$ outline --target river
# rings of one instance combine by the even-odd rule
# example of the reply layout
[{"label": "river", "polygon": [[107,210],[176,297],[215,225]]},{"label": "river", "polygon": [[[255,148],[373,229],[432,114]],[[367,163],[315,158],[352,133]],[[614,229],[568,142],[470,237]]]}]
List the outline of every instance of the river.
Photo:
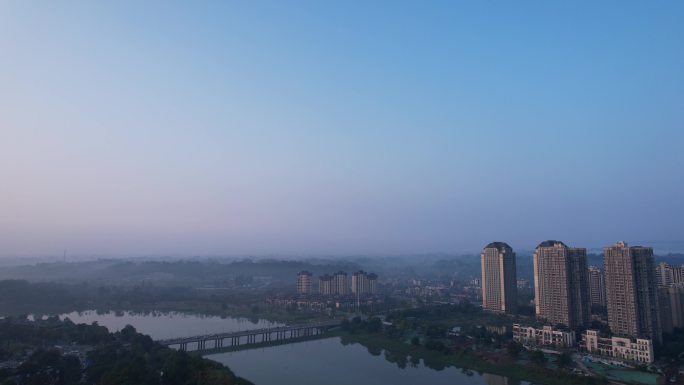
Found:
[{"label": "river", "polygon": [[80,312],[73,312],[60,315],[60,319],[69,318],[72,322],[90,324],[94,322],[106,327],[112,332],[118,331],[130,323],[138,332],[149,335],[155,340],[182,337],[188,337],[197,335],[219,333],[256,329],[272,326],[277,326],[282,324],[261,319],[235,318],[174,312],[157,312],[153,311],[141,313],[135,312],[99,312],[92,310]]},{"label": "river", "polygon": [[[397,359],[385,351],[372,353],[365,347],[359,344],[343,344],[339,337],[300,342],[285,345],[223,353],[207,354],[206,357],[226,365],[239,376],[247,379],[257,385],[281,385],[286,384],[309,385],[343,385],[358,384],[381,385],[385,384],[398,385],[428,384],[433,385],[509,385],[521,383],[500,376],[467,371],[452,367],[437,370],[427,366],[421,360]],[[261,328],[279,324],[264,320],[251,320],[243,318],[225,318],[192,314],[152,312],[148,313],[87,311],[64,314],[59,318],[68,318],[77,323],[89,323],[96,322],[112,331],[118,331],[129,323],[140,332],[158,339]]]}]

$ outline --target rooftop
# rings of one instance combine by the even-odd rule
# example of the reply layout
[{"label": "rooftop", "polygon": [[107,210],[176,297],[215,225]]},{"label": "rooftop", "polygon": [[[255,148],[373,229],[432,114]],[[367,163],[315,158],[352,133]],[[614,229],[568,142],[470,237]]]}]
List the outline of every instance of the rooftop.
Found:
[{"label": "rooftop", "polygon": [[512,249],[507,243],[503,242],[491,242],[484,248],[495,248],[500,251],[504,249],[508,249],[512,250]]},{"label": "rooftop", "polygon": [[537,248],[546,247],[553,247],[558,244],[562,245],[564,247],[568,247],[563,242],[555,240],[548,240],[541,242],[537,247]]}]

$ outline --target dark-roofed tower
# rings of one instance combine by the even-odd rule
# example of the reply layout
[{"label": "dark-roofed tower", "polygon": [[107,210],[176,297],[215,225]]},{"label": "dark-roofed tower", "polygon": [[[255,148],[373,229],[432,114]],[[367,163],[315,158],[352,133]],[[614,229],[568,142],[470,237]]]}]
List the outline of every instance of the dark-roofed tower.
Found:
[{"label": "dark-roofed tower", "polygon": [[503,312],[514,313],[517,307],[516,264],[516,259],[515,254],[510,246],[503,242],[492,242],[485,247],[481,254],[482,284],[483,309],[491,311]]},{"label": "dark-roofed tower", "polygon": [[571,328],[589,324],[590,318],[590,303],[587,277],[588,273],[586,249],[582,248],[571,248],[559,241],[549,240],[543,242],[536,248],[533,256],[535,289],[535,306],[537,316],[544,319],[553,324],[561,324]]}]

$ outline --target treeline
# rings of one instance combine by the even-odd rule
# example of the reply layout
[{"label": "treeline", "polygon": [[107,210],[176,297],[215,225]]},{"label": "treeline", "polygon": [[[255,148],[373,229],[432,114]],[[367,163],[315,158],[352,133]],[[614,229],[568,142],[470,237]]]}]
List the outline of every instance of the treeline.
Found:
[{"label": "treeline", "polygon": [[[605,385],[608,381],[602,377],[586,377],[574,375],[568,368],[572,363],[570,354],[561,354],[554,361],[554,367],[547,366],[548,358],[540,351],[524,352],[521,345],[510,340],[510,336],[504,335],[489,331],[484,326],[472,325],[462,328],[455,334],[449,334],[449,330],[440,320],[456,313],[477,316],[478,311],[472,304],[431,307],[403,310],[390,313],[385,320],[390,322],[384,325],[377,317],[366,320],[358,318],[343,322],[342,344],[359,343],[368,349],[369,353],[376,356],[384,355],[385,359],[401,368],[422,364],[434,370],[442,370],[451,366],[463,368],[462,372],[470,376],[476,371],[496,374],[509,377],[510,383],[518,383],[522,380],[538,383],[562,385]],[[524,364],[517,361],[523,356],[530,363]]]},{"label": "treeline", "polygon": [[48,314],[95,309],[112,310],[143,310],[158,309],[167,306],[161,310],[176,310],[186,306],[188,311],[193,311],[193,306],[198,309],[227,308],[231,306],[248,306],[263,299],[267,293],[247,291],[237,289],[221,291],[207,291],[184,287],[161,287],[149,285],[142,285],[130,287],[104,286],[93,284],[35,283],[19,280],[0,281],[0,316],[27,314]]},{"label": "treeline", "polygon": [[316,275],[341,270],[350,272],[360,269],[360,265],[346,261],[331,260],[312,262],[302,261],[258,260],[191,260],[169,261],[99,260],[94,261],[67,263],[44,263],[33,265],[4,267],[0,268],[0,279],[21,279],[33,282],[93,283],[120,286],[131,286],[147,283],[159,286],[210,287],[222,287],[231,288],[253,283],[253,277],[266,277],[269,285],[275,287],[291,287],[297,273],[302,270],[310,270]]},{"label": "treeline", "polygon": [[70,385],[87,384],[110,385],[121,384],[178,385],[195,384],[218,385],[249,385],[249,381],[236,377],[229,369],[218,363],[157,344],[150,337],[139,333],[131,326],[126,326],[121,332],[109,333],[106,328],[96,325],[78,325],[54,317],[47,320],[31,322],[26,320],[10,318],[0,321],[0,356],[3,361],[21,362],[14,367],[10,365],[0,371],[0,384],[50,385]]}]

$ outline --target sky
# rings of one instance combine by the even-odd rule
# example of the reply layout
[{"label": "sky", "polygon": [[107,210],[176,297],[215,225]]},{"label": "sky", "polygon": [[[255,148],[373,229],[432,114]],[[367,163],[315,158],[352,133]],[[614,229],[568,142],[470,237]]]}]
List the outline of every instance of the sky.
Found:
[{"label": "sky", "polygon": [[490,241],[506,241],[516,250],[529,250],[545,239],[557,239],[576,247],[601,248],[619,240],[654,246],[657,253],[684,249],[684,2],[601,1],[555,2],[541,1],[131,1],[8,1],[0,2],[0,257],[61,256],[65,248],[73,256],[260,256],[397,255],[476,252]]}]

